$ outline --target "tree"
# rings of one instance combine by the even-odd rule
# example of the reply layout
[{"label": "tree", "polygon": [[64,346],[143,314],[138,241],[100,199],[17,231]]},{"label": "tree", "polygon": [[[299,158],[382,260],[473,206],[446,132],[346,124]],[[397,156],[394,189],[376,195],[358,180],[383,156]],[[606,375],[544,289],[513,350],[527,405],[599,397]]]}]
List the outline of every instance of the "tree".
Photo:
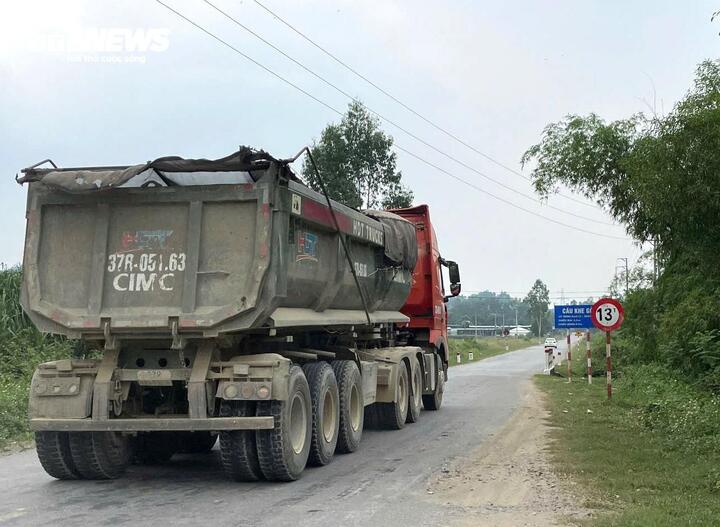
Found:
[{"label": "tree", "polygon": [[[354,208],[399,208],[411,206],[413,193],[401,184],[402,174],[396,170],[396,155],[392,150],[393,138],[381,131],[379,120],[371,115],[361,102],[354,101],[349,104],[348,109],[340,123],[329,124],[323,131],[319,141],[313,144],[311,151],[326,185],[330,197]],[[305,159],[302,172],[305,182],[313,189],[320,191],[321,187],[316,174],[308,159]]]},{"label": "tree", "polygon": [[542,280],[537,279],[527,295],[524,301],[528,306],[529,312],[533,320],[536,331],[538,337],[542,336],[543,321],[547,315],[549,303],[549,290]]},{"label": "tree", "polygon": [[628,232],[639,241],[653,243],[652,274],[641,273],[626,300],[626,321],[620,334],[628,346],[623,357],[637,357],[639,361],[661,361],[673,369],[720,391],[720,313],[717,302],[720,291],[720,267],[716,264],[720,250],[720,61],[702,62],[697,68],[694,85],[666,116],[637,114],[623,120],[608,122],[596,115],[582,116],[572,115],[545,128],[539,143],[529,148],[523,157],[523,163],[534,163],[532,175],[536,189],[543,196],[564,184],[596,201],[625,226]]}]

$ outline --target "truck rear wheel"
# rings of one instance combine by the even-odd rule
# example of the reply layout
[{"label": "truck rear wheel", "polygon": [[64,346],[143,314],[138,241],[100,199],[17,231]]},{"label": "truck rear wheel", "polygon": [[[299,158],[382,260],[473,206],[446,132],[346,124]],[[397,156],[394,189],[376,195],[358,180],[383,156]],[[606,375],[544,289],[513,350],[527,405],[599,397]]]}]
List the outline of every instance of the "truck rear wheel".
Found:
[{"label": "truck rear wheel", "polygon": [[77,479],[79,476],[70,452],[69,440],[67,432],[35,432],[35,438],[37,455],[44,470],[52,477],[62,480],[68,480]]},{"label": "truck rear wheel", "polygon": [[115,479],[124,473],[132,457],[132,451],[129,437],[115,432],[68,432],[71,455],[80,477],[84,479]]},{"label": "truck rear wheel", "polygon": [[361,375],[356,363],[349,360],[338,360],[331,363],[337,381],[339,398],[339,429],[336,449],[337,453],[350,453],[357,450],[363,433],[365,416]]},{"label": "truck rear wheel", "polygon": [[409,399],[408,373],[404,361],[396,366],[396,379],[395,401],[388,403],[376,403],[376,408],[379,424],[382,428],[397,430],[402,429],[405,425],[408,413]]},{"label": "truck rear wheel", "polygon": [[171,432],[146,432],[138,434],[134,442],[134,458],[137,463],[148,465],[164,464],[168,462],[177,451],[177,437],[175,433]]},{"label": "truck rear wheel", "polygon": [[439,355],[435,355],[436,373],[436,383],[434,393],[423,395],[422,399],[425,410],[439,410],[442,404],[445,380],[445,373],[442,364],[442,359]]},{"label": "truck rear wheel", "polygon": [[409,395],[407,418],[406,421],[409,423],[416,423],[419,419],[422,406],[423,378],[422,371],[419,363],[417,359],[412,359],[414,367],[410,374],[412,381],[410,384],[411,389]]},{"label": "truck rear wheel", "polygon": [[[251,430],[237,430],[235,431],[227,431],[219,433],[221,463],[226,474],[236,481],[256,481],[262,478],[257,450],[255,432]],[[256,412],[256,403],[247,401],[222,401],[220,408],[220,417],[247,417],[254,416]]]},{"label": "truck rear wheel", "polygon": [[286,401],[264,401],[258,403],[257,416],[272,416],[274,420],[274,428],[270,430],[257,430],[256,435],[259,462],[261,470],[266,479],[273,481],[292,481],[298,478],[306,466],[310,452],[312,421],[311,396],[308,383],[302,369],[296,365],[290,367],[288,383],[288,397]]},{"label": "truck rear wheel", "polygon": [[309,459],[310,465],[321,466],[326,465],[331,461],[335,451],[338,439],[339,423],[339,398],[337,382],[333,370],[327,362],[317,362],[304,365],[303,370],[309,383],[312,407],[312,421],[311,444]]}]

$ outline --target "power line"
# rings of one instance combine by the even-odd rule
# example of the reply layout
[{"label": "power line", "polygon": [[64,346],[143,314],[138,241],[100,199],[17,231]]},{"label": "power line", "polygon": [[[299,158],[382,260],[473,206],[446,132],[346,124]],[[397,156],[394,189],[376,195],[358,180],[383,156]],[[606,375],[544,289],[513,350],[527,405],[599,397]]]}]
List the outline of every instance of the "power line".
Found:
[{"label": "power line", "polygon": [[[158,3],[176,15],[241,56],[288,85],[307,96],[328,109],[342,116],[342,112],[323,101],[302,88],[241,51],[229,43],[160,0],[154,0]],[[550,218],[509,201],[479,187],[450,172],[399,146],[394,144],[395,149],[400,150],[433,168],[477,190],[513,207],[543,219],[564,227],[597,236],[615,239],[628,240],[627,238],[591,231]]]},{"label": "power line", "polygon": [[426,160],[414,153],[396,144],[393,147],[404,152],[412,157],[433,168],[451,177],[480,192],[520,210],[561,226],[589,234],[613,239],[624,240],[629,238],[592,231],[556,220],[516,204],[506,199],[496,195],[434,164]]},{"label": "power line", "polygon": [[[340,59],[335,55],[317,43],[258,0],[254,0],[256,4],[280,22],[323,53],[390,99],[437,130],[496,165],[528,181],[532,182],[531,178],[520,172],[504,164],[478,149],[451,132],[437,124],[400,100],[387,91]],[[562,197],[588,207],[603,209],[595,204],[586,202],[569,195],[558,193],[558,195]]]},{"label": "power line", "polygon": [[[501,290],[497,291],[487,290],[463,290],[463,293],[484,294],[491,294],[495,295],[506,294],[526,294],[528,291],[509,291]],[[607,288],[602,290],[571,291],[563,290],[555,290],[549,291],[549,294],[557,295],[561,293],[572,294],[600,294],[608,292]]]},{"label": "power line", "polygon": [[[482,172],[476,168],[467,164],[433,145],[384,115],[366,105],[369,112],[439,154],[486,179],[537,204],[544,205],[540,199],[522,192]],[[278,47],[219,7],[209,0],[203,0],[206,4],[245,31],[250,34],[281,55],[317,79],[352,101],[360,102],[357,98],[313,70]],[[564,214],[597,224],[601,224],[616,227],[616,224],[574,213],[546,203],[547,207]]]}]

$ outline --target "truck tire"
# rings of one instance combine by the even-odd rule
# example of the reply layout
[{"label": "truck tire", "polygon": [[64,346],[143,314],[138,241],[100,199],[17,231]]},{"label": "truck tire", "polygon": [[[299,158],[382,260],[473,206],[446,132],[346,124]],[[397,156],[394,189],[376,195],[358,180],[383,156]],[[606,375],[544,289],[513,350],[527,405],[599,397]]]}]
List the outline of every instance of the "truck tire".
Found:
[{"label": "truck tire", "polygon": [[37,455],[44,470],[51,476],[57,479],[64,480],[69,480],[78,479],[79,475],[76,468],[70,452],[69,440],[67,432],[35,432],[35,438]]},{"label": "truck tire", "polygon": [[71,455],[81,479],[115,479],[124,473],[132,457],[132,451],[129,437],[115,432],[68,432]]},{"label": "truck tire", "polygon": [[362,386],[362,379],[357,365],[354,361],[346,360],[332,361],[332,367],[337,381],[339,398],[339,428],[336,452],[341,453],[351,453],[358,450],[365,423],[365,411]]},{"label": "truck tire", "polygon": [[365,406],[364,411],[364,423],[363,425],[364,429],[378,429],[379,427],[377,412],[376,404],[375,403]]},{"label": "truck tire", "polygon": [[147,432],[138,434],[134,442],[134,462],[145,465],[155,465],[167,463],[177,451],[177,435],[172,432]]},{"label": "truck tire", "polygon": [[[238,430],[234,431],[224,431],[219,434],[221,461],[224,472],[231,478],[236,481],[252,482],[262,478],[258,457],[255,432],[251,430]],[[223,401],[220,406],[220,417],[245,417],[254,416],[256,412],[256,403],[248,401]]]},{"label": "truck tire", "polygon": [[410,375],[411,381],[406,422],[411,423],[416,423],[419,419],[422,406],[423,378],[422,372],[418,360],[416,359],[411,359],[414,363],[415,369]]},{"label": "truck tire", "polygon": [[272,481],[293,481],[298,478],[306,466],[310,452],[312,421],[311,396],[308,383],[302,369],[296,365],[290,367],[288,383],[288,397],[286,401],[266,401],[258,402],[257,416],[272,416],[274,420],[274,428],[270,430],[257,430],[256,435],[259,462],[261,471],[265,478]]},{"label": "truck tire", "polygon": [[327,362],[316,362],[303,365],[303,370],[308,381],[310,389],[312,409],[312,420],[311,443],[309,458],[309,464],[316,466],[325,466],[332,460],[338,440],[339,426],[339,398],[337,382],[333,370]]},{"label": "truck tire", "polygon": [[196,432],[179,432],[177,439],[177,443],[179,448],[178,452],[189,454],[200,454],[209,453],[212,449],[217,441],[218,437],[217,433],[206,431],[200,431]]},{"label": "truck tire", "polygon": [[405,425],[408,413],[409,399],[408,373],[404,361],[396,366],[396,382],[395,401],[388,403],[376,403],[379,424],[382,428],[394,430],[402,429]]},{"label": "truck tire", "polygon": [[425,410],[433,410],[431,411],[439,410],[442,404],[445,380],[445,373],[442,366],[442,360],[439,355],[435,355],[435,359],[437,379],[434,393],[423,395],[423,405]]}]

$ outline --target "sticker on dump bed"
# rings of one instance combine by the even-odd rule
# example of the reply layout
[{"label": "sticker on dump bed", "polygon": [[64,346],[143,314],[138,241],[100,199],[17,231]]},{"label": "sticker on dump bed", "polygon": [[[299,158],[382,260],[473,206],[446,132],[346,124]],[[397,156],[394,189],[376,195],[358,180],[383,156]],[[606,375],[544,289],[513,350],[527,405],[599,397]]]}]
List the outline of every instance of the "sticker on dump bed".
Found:
[{"label": "sticker on dump bed", "polygon": [[300,195],[292,193],[291,198],[291,212],[294,214],[300,215],[301,214],[302,204],[302,199]]},{"label": "sticker on dump bed", "polygon": [[121,248],[119,252],[136,252],[151,249],[166,249],[169,241],[173,234],[174,230],[158,229],[156,230],[149,230],[129,231],[123,232],[121,240]]},{"label": "sticker on dump bed", "polygon": [[297,246],[296,255],[296,262],[307,261],[318,262],[317,251],[318,238],[317,234],[308,231],[298,230],[297,233],[296,248]]}]

